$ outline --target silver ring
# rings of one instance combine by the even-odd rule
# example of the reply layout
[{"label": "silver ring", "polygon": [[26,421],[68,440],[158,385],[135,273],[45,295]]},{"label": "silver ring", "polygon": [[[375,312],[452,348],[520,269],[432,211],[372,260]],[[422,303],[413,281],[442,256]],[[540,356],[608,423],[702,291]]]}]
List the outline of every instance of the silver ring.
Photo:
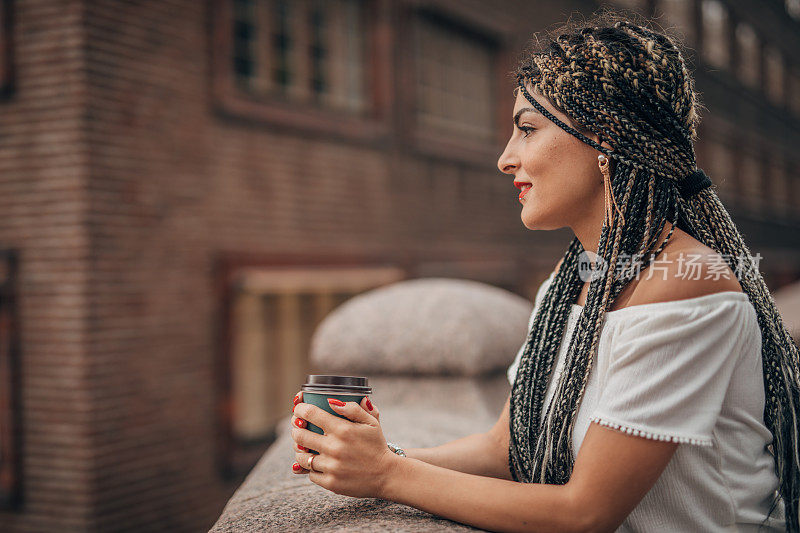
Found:
[{"label": "silver ring", "polygon": [[308,461],[308,465],[307,469],[310,471],[313,470],[313,459],[315,458],[315,454],[311,454]]}]

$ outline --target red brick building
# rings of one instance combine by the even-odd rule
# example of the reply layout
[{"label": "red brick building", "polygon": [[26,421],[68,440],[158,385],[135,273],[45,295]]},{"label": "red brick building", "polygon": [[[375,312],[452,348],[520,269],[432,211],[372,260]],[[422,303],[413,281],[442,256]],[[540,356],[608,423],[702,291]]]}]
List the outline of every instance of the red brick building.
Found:
[{"label": "red brick building", "polygon": [[[530,35],[574,10],[591,13],[596,2],[353,0],[162,0],[156,1],[0,0],[0,477],[0,531],[198,531],[211,525],[242,475],[269,443],[275,420],[288,413],[290,397],[307,368],[304,349],[315,324],[332,306],[361,291],[405,277],[440,275],[482,280],[529,296],[569,241],[565,231],[534,235],[521,226],[516,191],[495,164],[511,130],[512,84],[507,75]],[[658,15],[684,32],[694,51],[699,89],[706,105],[698,161],[720,187],[773,288],[800,276],[800,189],[796,147],[800,138],[800,15],[795,1],[630,0],[619,3]]]}]

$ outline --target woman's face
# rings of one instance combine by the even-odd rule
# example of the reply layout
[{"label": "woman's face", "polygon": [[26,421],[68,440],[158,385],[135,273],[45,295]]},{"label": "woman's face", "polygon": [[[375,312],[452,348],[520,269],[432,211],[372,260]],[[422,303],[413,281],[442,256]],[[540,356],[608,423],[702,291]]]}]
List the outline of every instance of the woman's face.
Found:
[{"label": "woman's face", "polygon": [[[517,117],[512,135],[498,161],[498,168],[503,172],[513,176],[517,187],[532,185],[520,200],[522,204],[521,218],[524,225],[531,230],[548,230],[566,227],[586,229],[587,226],[602,225],[604,209],[603,178],[598,166],[598,151],[563,130],[537,111],[526,99],[518,89],[512,117]],[[543,96],[528,89],[529,93],[544,107],[559,119],[573,127],[577,126],[568,116],[556,109]],[[596,141],[597,136],[582,132]]]}]

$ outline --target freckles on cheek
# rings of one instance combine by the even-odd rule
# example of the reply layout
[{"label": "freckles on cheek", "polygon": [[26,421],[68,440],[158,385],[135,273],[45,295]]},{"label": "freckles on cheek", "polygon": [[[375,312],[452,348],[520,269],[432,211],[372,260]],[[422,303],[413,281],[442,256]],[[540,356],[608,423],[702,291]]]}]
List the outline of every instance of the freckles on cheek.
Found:
[{"label": "freckles on cheek", "polygon": [[568,158],[568,151],[564,145],[555,139],[548,139],[541,148],[541,156],[543,160],[547,162],[550,167],[559,167],[567,162]]},{"label": "freckles on cheek", "polygon": [[546,177],[547,173],[565,163],[568,159],[563,140],[553,136],[548,129],[534,133],[532,133],[539,136],[526,147],[524,159],[526,163],[525,167],[530,169],[532,178],[537,178]]}]

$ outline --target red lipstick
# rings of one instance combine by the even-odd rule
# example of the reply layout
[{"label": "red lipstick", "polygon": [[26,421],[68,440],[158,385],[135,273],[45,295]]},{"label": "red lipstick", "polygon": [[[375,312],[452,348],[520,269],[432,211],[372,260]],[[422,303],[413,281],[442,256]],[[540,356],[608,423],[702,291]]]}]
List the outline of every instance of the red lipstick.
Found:
[{"label": "red lipstick", "polygon": [[532,184],[527,182],[515,181],[514,184],[521,191],[519,194],[519,199],[521,200],[532,186]]}]

